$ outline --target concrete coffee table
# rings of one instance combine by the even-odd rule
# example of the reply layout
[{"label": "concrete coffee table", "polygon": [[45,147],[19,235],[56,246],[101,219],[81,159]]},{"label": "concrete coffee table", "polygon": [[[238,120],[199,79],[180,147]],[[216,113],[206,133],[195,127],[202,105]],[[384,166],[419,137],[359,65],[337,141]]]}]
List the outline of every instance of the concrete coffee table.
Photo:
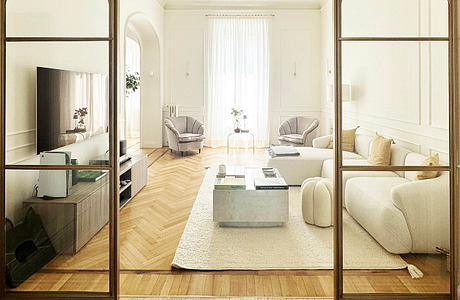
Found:
[{"label": "concrete coffee table", "polygon": [[[213,220],[223,227],[268,227],[281,226],[289,220],[289,190],[256,190],[254,183],[254,177],[259,176],[263,176],[262,168],[246,168],[246,190],[213,190]],[[277,176],[281,177],[277,169],[275,169]]]}]

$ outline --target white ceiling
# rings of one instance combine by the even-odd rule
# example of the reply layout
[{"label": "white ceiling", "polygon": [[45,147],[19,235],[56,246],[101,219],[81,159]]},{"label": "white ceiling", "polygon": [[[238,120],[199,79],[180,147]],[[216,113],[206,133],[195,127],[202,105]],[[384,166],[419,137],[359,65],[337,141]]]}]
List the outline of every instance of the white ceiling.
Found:
[{"label": "white ceiling", "polygon": [[165,9],[319,9],[328,0],[157,0],[162,4]]}]

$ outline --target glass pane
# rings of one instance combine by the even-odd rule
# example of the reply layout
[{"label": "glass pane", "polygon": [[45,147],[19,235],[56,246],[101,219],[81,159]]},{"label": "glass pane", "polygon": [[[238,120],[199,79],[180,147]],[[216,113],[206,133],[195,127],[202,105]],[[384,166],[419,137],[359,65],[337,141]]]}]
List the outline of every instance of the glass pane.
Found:
[{"label": "glass pane", "polygon": [[107,292],[109,279],[109,177],[107,172],[91,171],[23,171],[9,170],[6,175],[6,218],[9,220],[6,225],[6,240],[7,286],[15,291],[78,291]]},{"label": "glass pane", "polygon": [[7,164],[70,164],[71,160],[61,161],[39,156],[39,154],[47,151],[62,152],[70,152],[69,159],[76,159],[75,164],[101,163],[107,159],[108,141],[108,109],[109,105],[108,70],[108,42],[85,43],[8,43],[7,48],[6,100],[7,112],[6,116],[7,130]]},{"label": "glass pane", "polygon": [[42,0],[38,1],[32,0],[7,0],[7,37],[36,36],[82,37],[108,37],[109,9],[108,0]]},{"label": "glass pane", "polygon": [[422,1],[414,0],[387,0],[383,1],[379,0],[344,0],[342,3],[342,30],[343,36],[368,36],[372,37],[383,36],[411,36],[415,37],[420,36],[441,36],[446,37],[448,34],[448,4],[447,0]]},{"label": "glass pane", "polygon": [[350,172],[344,172],[343,179],[344,184],[343,235],[344,293],[449,293],[450,288],[449,257],[449,198],[449,172],[421,180],[417,180],[408,172],[401,174],[389,171],[375,172]]},{"label": "glass pane", "polygon": [[[424,159],[421,155],[409,155],[409,151],[427,156],[439,155],[439,165],[449,165],[449,133],[448,46],[446,42],[346,42],[343,45],[342,93],[343,97],[343,130],[358,127],[355,147],[351,146],[351,151],[367,159],[372,148],[372,139],[378,134],[393,141],[389,163],[394,166],[421,165]],[[332,113],[332,103],[329,108]]]}]

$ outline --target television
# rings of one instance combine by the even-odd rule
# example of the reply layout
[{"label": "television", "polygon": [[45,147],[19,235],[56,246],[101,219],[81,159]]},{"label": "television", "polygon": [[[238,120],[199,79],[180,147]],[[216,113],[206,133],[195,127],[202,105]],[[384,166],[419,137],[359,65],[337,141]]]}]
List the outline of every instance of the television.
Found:
[{"label": "television", "polygon": [[71,144],[79,142],[108,131],[109,120],[108,116],[109,96],[108,76],[104,74],[70,71],[44,67],[37,67],[37,100],[36,105],[37,135],[37,154],[46,151],[50,151]]}]

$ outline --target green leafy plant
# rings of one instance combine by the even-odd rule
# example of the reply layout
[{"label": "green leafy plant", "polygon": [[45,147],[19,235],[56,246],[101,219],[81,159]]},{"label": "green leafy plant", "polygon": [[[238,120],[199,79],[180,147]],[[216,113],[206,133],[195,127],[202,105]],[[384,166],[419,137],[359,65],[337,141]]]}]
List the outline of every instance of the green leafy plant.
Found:
[{"label": "green leafy plant", "polygon": [[139,89],[140,83],[140,76],[138,72],[131,73],[128,68],[126,75],[126,94],[128,95],[135,92],[135,91]]},{"label": "green leafy plant", "polygon": [[233,116],[235,123],[235,132],[239,132],[241,130],[240,127],[240,118],[243,117],[244,119],[245,115],[243,115],[243,110],[241,109],[232,108],[231,113],[232,117]]}]

